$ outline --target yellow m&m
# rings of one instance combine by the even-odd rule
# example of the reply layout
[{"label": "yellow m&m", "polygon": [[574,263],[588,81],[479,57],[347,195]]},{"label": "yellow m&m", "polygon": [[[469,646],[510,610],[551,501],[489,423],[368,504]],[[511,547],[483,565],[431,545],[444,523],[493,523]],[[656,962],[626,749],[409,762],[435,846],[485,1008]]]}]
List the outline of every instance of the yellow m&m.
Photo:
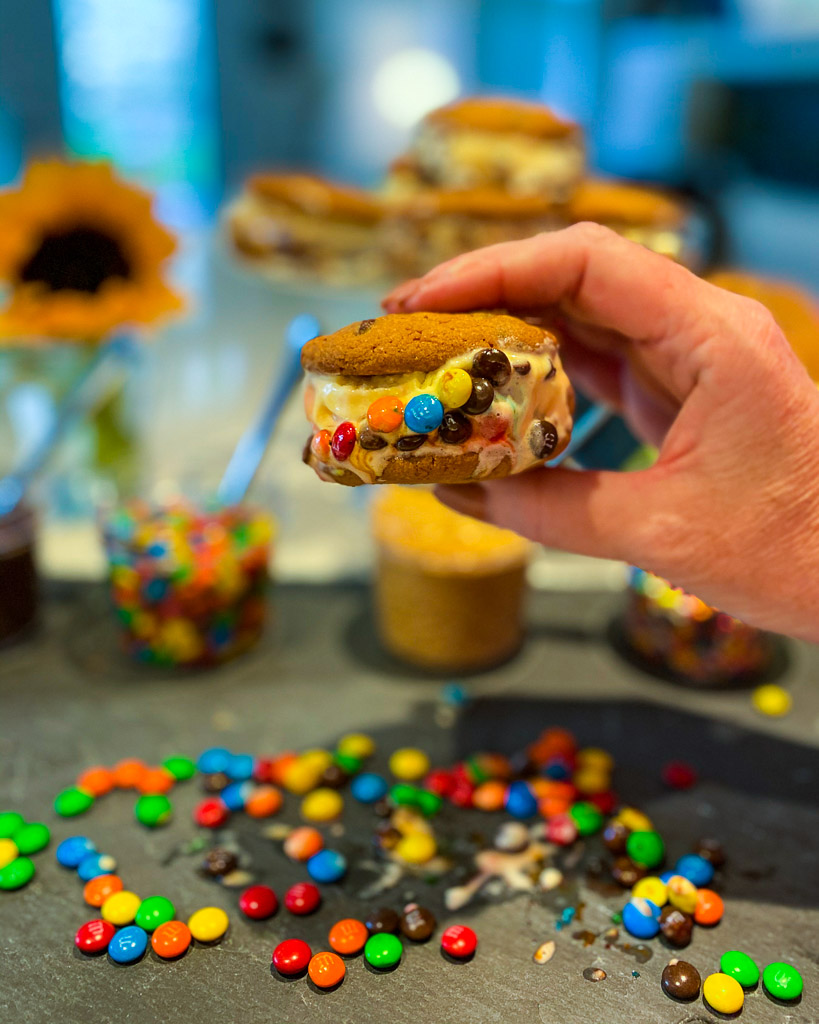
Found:
[{"label": "yellow m&m", "polygon": [[10,838],[2,838],[0,841],[0,869],[8,865],[18,857],[19,853],[17,846]]},{"label": "yellow m&m", "polygon": [[409,864],[425,864],[434,857],[437,851],[437,845],[433,836],[422,832],[415,832],[401,838],[398,842],[394,851],[397,857]]},{"label": "yellow m&m", "polygon": [[187,925],[192,937],[200,942],[208,943],[217,941],[223,937],[229,927],[229,919],[225,911],[217,907],[205,907],[196,911],[188,920]]},{"label": "yellow m&m", "polygon": [[447,408],[459,408],[465,404],[472,393],[473,381],[469,373],[462,369],[446,369],[441,372],[435,384],[435,391],[442,404]]},{"label": "yellow m&m", "polygon": [[706,978],[703,984],[703,996],[710,1007],[716,1012],[728,1015],[737,1013],[742,1007],[744,1002],[744,993],[741,985],[736,979],[728,975],[720,973],[715,973]]},{"label": "yellow m&m", "polygon": [[636,883],[632,890],[632,897],[644,898],[649,900],[659,907],[664,906],[668,901],[668,892],[666,884],[658,877],[652,876],[647,876]]},{"label": "yellow m&m", "polygon": [[102,919],[117,926],[123,926],[133,922],[142,902],[141,898],[135,893],[127,890],[122,890],[109,896],[102,905],[100,911]]},{"label": "yellow m&m", "polygon": [[375,743],[371,737],[365,734],[359,733],[352,733],[344,736],[340,739],[337,745],[337,752],[342,755],[355,758],[359,760],[363,760],[373,755],[375,751]]},{"label": "yellow m&m", "polygon": [[343,810],[343,797],[336,791],[325,786],[314,790],[305,797],[301,805],[301,815],[306,821],[324,822],[331,821],[339,817]]},{"label": "yellow m&m", "polygon": [[415,781],[420,779],[430,771],[430,762],[428,756],[422,751],[416,748],[401,748],[393,752],[389,760],[389,769],[395,777],[403,781]]}]

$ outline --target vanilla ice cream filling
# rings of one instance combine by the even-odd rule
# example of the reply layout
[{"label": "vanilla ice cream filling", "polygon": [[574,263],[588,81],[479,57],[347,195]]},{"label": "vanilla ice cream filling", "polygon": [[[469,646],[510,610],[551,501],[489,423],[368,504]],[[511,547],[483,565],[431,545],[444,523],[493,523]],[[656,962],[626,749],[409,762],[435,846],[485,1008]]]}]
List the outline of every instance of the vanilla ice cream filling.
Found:
[{"label": "vanilla ice cream filling", "polygon": [[[446,443],[433,431],[420,447],[412,452],[403,452],[395,447],[395,442],[413,433],[404,422],[392,433],[379,435],[388,443],[379,450],[367,450],[357,442],[349,459],[337,462],[331,454],[325,465],[329,475],[342,469],[353,473],[366,483],[379,482],[388,460],[433,454],[437,457],[452,457],[474,452],[479,457],[475,478],[486,476],[506,459],[511,459],[511,472],[518,472],[544,460],[537,452],[532,433],[537,421],[546,421],[554,427],[558,435],[557,451],[566,445],[571,433],[571,386],[555,350],[539,352],[507,352],[513,371],[507,384],[496,388],[492,405],[483,413],[468,416],[472,427],[472,435],[461,444]],[[376,399],[397,396],[405,407],[414,396],[422,394],[437,394],[442,376],[453,369],[471,371],[475,355],[487,347],[482,346],[447,361],[435,371],[366,377],[307,373],[304,410],[314,427],[314,436],[325,429],[332,435],[341,423],[350,422],[355,426],[357,439],[368,426],[367,411]],[[514,368],[529,363],[530,370],[522,376]]]}]

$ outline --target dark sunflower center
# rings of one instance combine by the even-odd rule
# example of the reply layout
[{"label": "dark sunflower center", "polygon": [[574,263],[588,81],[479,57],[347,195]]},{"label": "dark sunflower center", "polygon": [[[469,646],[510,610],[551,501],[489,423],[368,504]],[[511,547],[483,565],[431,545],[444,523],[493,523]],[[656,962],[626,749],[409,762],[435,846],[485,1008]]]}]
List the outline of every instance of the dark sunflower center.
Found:
[{"label": "dark sunflower center", "polygon": [[73,290],[90,293],[96,293],[106,281],[112,278],[128,278],[131,273],[131,266],[119,243],[107,233],[91,228],[78,227],[44,235],[37,249],[19,271],[20,282],[41,283],[52,291]]}]

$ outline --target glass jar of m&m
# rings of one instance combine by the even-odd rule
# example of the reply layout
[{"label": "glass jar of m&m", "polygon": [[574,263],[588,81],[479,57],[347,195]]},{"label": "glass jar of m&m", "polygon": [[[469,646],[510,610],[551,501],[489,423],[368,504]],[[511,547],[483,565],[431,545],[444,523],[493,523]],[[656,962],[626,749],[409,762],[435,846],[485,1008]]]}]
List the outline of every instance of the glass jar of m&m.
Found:
[{"label": "glass jar of m&m", "polygon": [[114,511],[103,524],[103,536],[108,557],[111,594],[122,630],[125,648],[136,660],[153,664],[194,666],[220,663],[244,652],[258,640],[264,626],[268,569],[274,526],[268,515],[246,505],[201,509],[182,501],[160,508],[136,500]]}]

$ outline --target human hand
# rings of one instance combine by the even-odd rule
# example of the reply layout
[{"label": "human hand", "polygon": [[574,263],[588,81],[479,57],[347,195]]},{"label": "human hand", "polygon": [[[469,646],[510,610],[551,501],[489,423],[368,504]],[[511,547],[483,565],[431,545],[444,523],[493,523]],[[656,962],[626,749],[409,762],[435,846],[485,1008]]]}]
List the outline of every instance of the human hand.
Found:
[{"label": "human hand", "polygon": [[519,242],[504,243],[463,255],[396,289],[383,301],[388,312],[502,307],[521,316],[537,316],[561,335],[563,361],[572,380],[589,396],[617,408],[640,436],[659,447],[659,458],[652,468],[632,473],[547,469],[482,484],[438,487],[438,496],[454,509],[509,528],[550,547],[627,561],[656,573],[747,623],[819,642],[819,393],[764,306],[703,281],[683,268],[596,224],[582,224]]}]

